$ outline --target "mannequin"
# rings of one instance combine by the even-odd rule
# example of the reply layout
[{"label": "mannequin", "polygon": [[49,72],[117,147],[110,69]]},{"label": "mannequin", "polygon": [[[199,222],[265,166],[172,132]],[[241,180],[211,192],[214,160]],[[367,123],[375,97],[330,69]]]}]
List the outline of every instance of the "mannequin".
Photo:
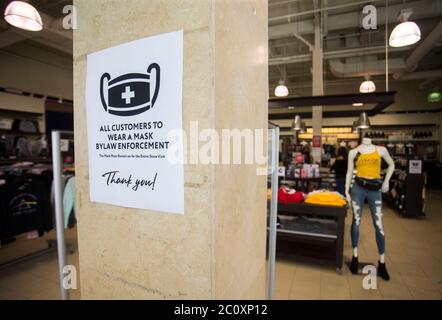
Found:
[{"label": "mannequin", "polygon": [[[385,280],[389,280],[389,276],[385,264],[385,236],[382,223],[382,197],[381,193],[387,193],[389,189],[389,182],[394,170],[394,162],[386,148],[373,145],[370,138],[363,138],[362,143],[357,147],[349,152],[348,159],[348,168],[346,177],[345,190],[347,201],[351,204],[353,211],[353,219],[351,229],[351,233],[353,252],[353,256],[350,269],[353,274],[358,273],[358,253],[357,249],[359,238],[359,227],[365,200],[367,200],[371,211],[372,219],[376,232],[376,240],[380,258],[379,257],[378,274]],[[383,183],[380,174],[381,164],[381,158],[389,165]],[[356,161],[356,174],[355,181],[352,186],[353,173]]]}]

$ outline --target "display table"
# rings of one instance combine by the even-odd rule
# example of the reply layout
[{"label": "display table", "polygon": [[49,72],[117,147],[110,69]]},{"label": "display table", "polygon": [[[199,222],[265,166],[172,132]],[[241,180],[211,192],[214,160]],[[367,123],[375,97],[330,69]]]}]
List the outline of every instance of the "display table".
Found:
[{"label": "display table", "polygon": [[[295,216],[299,218],[286,223],[281,218],[281,227],[277,229],[277,239],[281,241],[287,241],[292,249],[290,254],[300,256],[313,258],[317,260],[326,260],[333,263],[337,271],[340,275],[343,263],[343,254],[345,223],[345,219],[348,207],[327,206],[306,204],[286,204],[278,203],[278,215],[291,216]],[[315,250],[315,248],[320,248],[325,247],[330,249],[324,254]],[[299,246],[295,250],[296,242]],[[279,247],[280,243],[276,246]]]}]

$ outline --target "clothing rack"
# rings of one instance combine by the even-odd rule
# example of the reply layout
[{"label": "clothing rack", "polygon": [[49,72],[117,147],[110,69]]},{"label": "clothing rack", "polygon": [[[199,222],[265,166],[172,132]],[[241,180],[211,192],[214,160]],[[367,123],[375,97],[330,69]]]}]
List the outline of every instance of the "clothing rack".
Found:
[{"label": "clothing rack", "polygon": [[[70,254],[74,252],[73,246],[65,243],[64,227],[63,200],[63,192],[61,182],[62,170],[61,151],[60,144],[61,140],[60,138],[61,134],[73,136],[73,132],[69,131],[52,131],[52,163],[54,190],[55,216],[55,225],[57,236],[57,240],[47,240],[48,247],[46,248],[18,258],[0,264],[0,269],[6,268],[21,262],[27,261],[32,259],[57,250],[58,254],[58,259],[59,273],[61,296],[63,300],[69,300],[69,291],[63,287],[64,273],[64,268],[66,265],[66,250],[67,248]],[[11,165],[4,169],[17,170],[26,170],[33,169],[32,166],[24,166],[16,167]]]},{"label": "clothing rack", "polygon": [[[0,270],[10,267],[19,263],[25,262],[41,256],[51,252],[55,251],[56,247],[56,241],[52,240],[47,240],[47,248],[39,250],[23,256],[16,258],[0,264]],[[25,171],[35,169],[33,165],[19,166],[15,166],[9,165],[0,167],[0,171]],[[49,166],[46,168],[49,169]]]}]

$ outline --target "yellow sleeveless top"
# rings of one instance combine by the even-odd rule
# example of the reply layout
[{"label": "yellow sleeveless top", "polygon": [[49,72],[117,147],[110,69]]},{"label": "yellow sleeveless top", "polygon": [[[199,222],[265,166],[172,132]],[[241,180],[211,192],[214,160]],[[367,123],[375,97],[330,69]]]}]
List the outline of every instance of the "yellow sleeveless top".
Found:
[{"label": "yellow sleeveless top", "polygon": [[381,177],[380,173],[381,167],[381,157],[378,152],[376,147],[374,152],[366,154],[359,153],[358,160],[357,158],[356,164],[357,176],[364,178],[377,179]]}]

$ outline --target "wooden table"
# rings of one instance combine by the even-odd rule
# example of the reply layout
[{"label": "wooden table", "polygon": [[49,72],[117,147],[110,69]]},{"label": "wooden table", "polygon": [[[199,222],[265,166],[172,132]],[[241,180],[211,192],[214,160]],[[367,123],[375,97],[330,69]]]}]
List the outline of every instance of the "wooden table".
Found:
[{"label": "wooden table", "polygon": [[[338,273],[341,274],[341,270],[343,265],[343,254],[345,227],[345,220],[347,213],[348,206],[343,207],[314,205],[302,203],[300,204],[286,204],[278,203],[278,215],[302,217],[302,216],[323,224],[323,232],[312,232],[300,230],[286,229],[283,227],[277,229],[277,234],[278,240],[287,240],[290,242],[302,242],[307,252],[312,253],[310,249],[313,245],[324,244],[334,247],[334,252],[331,252],[333,257],[332,261]],[[296,251],[294,255],[300,255]],[[317,257],[316,259],[322,259]]]}]

